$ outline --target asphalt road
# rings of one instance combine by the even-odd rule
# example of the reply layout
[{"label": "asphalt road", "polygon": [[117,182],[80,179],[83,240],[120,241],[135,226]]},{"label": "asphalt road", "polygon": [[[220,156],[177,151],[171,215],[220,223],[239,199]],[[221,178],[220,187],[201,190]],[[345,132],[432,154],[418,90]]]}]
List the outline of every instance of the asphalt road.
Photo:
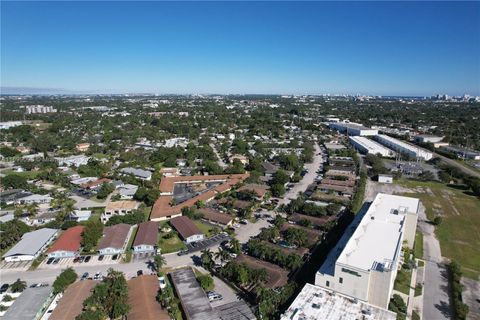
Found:
[{"label": "asphalt road", "polygon": [[436,153],[434,153],[435,156],[441,159],[441,160],[449,165],[456,167],[462,171],[463,172],[471,176],[475,177],[480,178],[480,173],[474,170],[469,168],[462,165],[456,161],[443,156]]},{"label": "asphalt road", "polygon": [[316,172],[322,163],[322,158],[320,154],[320,148],[316,142],[314,146],[315,149],[314,153],[314,157],[312,163],[307,163],[304,167],[309,170],[305,175],[301,181],[295,184],[293,188],[286,192],[283,198],[280,199],[279,204],[286,204],[290,202],[290,200],[297,198],[298,192],[305,192],[309,185],[313,183],[317,174]]}]

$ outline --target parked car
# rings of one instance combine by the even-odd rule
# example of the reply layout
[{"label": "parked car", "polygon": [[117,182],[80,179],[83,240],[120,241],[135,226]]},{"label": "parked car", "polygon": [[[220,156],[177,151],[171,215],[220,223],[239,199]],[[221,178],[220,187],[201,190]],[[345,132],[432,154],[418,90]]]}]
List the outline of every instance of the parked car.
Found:
[{"label": "parked car", "polygon": [[138,270],[137,272],[137,276],[142,276],[143,274],[143,270]]},{"label": "parked car", "polygon": [[79,263],[83,263],[85,259],[85,256],[80,256],[79,259],[78,263],[79,261]]},{"label": "parked car", "polygon": [[91,260],[91,256],[89,255],[90,256],[86,256],[84,262],[86,263],[90,261]]},{"label": "parked car", "polygon": [[177,253],[178,256],[182,256],[188,254],[188,250],[182,250]]},{"label": "parked car", "polygon": [[243,219],[239,221],[240,223],[245,225],[249,223],[248,222],[246,219]]},{"label": "parked car", "polygon": [[54,258],[49,258],[46,263],[48,265],[52,264],[52,262],[56,259]]},{"label": "parked car", "polygon": [[56,258],[53,260],[53,264],[58,264],[60,260],[60,258]]},{"label": "parked car", "polygon": [[164,289],[167,286],[166,281],[164,276],[160,276],[162,277],[158,277],[158,278],[160,289]]},{"label": "parked car", "polygon": [[112,256],[112,260],[114,261],[118,259],[118,254],[116,254]]},{"label": "parked car", "polygon": [[6,284],[3,284],[0,288],[0,294],[4,293],[9,289],[10,285],[5,283]]},{"label": "parked car", "polygon": [[74,258],[73,263],[78,263],[80,261],[80,257],[78,256]]},{"label": "parked car", "polygon": [[81,280],[84,280],[88,278],[89,274],[90,273],[86,272],[82,275]]},{"label": "parked car", "polygon": [[98,272],[94,275],[93,280],[102,280],[103,276],[102,276],[101,272]]},{"label": "parked car", "polygon": [[104,259],[104,255],[101,255],[98,257],[98,261],[102,261]]},{"label": "parked car", "polygon": [[222,295],[213,291],[207,293],[207,296],[210,302],[222,300],[223,299]]}]

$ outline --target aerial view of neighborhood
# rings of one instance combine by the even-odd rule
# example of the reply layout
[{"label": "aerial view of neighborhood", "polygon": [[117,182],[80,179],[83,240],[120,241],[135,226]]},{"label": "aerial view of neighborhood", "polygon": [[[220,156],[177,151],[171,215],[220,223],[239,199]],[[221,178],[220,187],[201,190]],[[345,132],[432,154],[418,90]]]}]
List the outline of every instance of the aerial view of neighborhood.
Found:
[{"label": "aerial view of neighborhood", "polygon": [[[249,319],[312,320],[467,320],[480,320],[480,2],[399,3],[393,2],[226,3],[152,2],[2,2],[0,126],[0,320],[164,320],[245,320]],[[446,17],[440,27],[437,16]],[[385,32],[392,38],[381,40]]]}]

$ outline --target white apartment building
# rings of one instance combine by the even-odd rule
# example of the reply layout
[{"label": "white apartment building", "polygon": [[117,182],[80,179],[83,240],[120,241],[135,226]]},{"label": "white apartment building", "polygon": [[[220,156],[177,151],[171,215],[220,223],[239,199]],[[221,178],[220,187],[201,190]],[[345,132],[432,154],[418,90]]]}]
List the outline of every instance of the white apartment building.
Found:
[{"label": "white apartment building", "polygon": [[409,248],[413,247],[420,203],[418,199],[407,197],[384,194],[380,193],[376,197],[365,214],[358,214],[335,247],[331,251],[326,260],[316,274],[315,285],[325,288],[382,308],[387,308],[392,292],[402,252],[402,246],[405,240]]},{"label": "white apartment building", "polygon": [[380,134],[374,137],[379,143],[400,153],[404,153],[416,158],[421,158],[427,161],[433,158],[433,153],[414,145],[405,142],[389,136]]},{"label": "white apartment building", "polygon": [[375,155],[379,154],[383,157],[394,157],[396,153],[376,142],[365,137],[359,136],[350,136],[349,139],[353,146],[361,152],[368,154],[375,154]]},{"label": "white apartment building", "polygon": [[369,128],[357,123],[349,122],[330,122],[328,125],[329,127],[339,131],[348,135],[357,136],[374,136],[378,134],[378,130],[376,129]]},{"label": "white apartment building", "polygon": [[55,109],[51,106],[37,105],[28,105],[30,106],[25,106],[27,115],[28,114],[45,113],[53,113],[57,112],[57,109]]}]

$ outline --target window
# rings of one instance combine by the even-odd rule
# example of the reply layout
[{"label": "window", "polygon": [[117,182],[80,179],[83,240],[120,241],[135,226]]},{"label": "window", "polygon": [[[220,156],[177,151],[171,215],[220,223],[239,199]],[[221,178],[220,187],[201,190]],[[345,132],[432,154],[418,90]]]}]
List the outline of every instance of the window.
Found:
[{"label": "window", "polygon": [[330,285],[329,281],[326,281],[326,286],[329,287],[329,283]]},{"label": "window", "polygon": [[343,283],[343,279],[341,276],[339,279],[339,283],[342,284]]}]

